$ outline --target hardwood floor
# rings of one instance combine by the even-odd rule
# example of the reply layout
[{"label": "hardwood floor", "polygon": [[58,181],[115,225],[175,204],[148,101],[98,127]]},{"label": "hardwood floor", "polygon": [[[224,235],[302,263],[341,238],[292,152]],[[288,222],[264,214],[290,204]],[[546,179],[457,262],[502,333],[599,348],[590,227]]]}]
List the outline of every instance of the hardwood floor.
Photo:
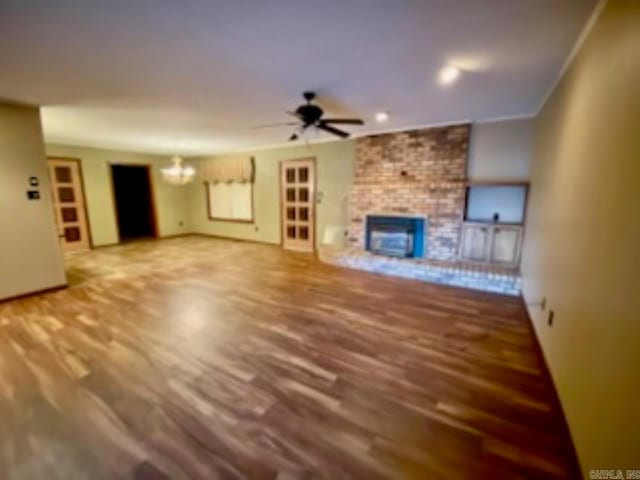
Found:
[{"label": "hardwood floor", "polygon": [[571,476],[571,444],[555,405],[552,387],[539,360],[521,300],[357,272],[322,264],[306,255],[285,252],[276,247],[193,236],[99,249],[69,258],[70,289],[0,304],[0,479],[297,479],[567,478]]}]

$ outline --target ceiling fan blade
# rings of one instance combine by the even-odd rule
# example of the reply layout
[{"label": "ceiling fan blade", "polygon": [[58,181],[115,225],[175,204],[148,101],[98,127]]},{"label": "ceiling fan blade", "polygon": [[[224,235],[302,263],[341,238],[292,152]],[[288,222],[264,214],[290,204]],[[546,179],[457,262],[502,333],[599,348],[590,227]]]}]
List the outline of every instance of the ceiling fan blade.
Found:
[{"label": "ceiling fan blade", "polygon": [[283,122],[281,123],[277,123],[269,124],[257,125],[250,128],[254,129],[259,129],[276,127],[283,126],[294,126],[299,125],[299,122]]},{"label": "ceiling fan blade", "polygon": [[287,114],[297,118],[300,119],[302,119],[302,116],[296,112],[292,111],[286,111]]},{"label": "ceiling fan blade", "polygon": [[342,130],[333,127],[323,122],[319,122],[316,126],[317,128],[333,134],[342,138],[347,138],[350,134]]},{"label": "ceiling fan blade", "polygon": [[327,123],[351,125],[364,125],[364,124],[363,120],[359,119],[354,119],[356,118],[350,119],[339,118],[335,119],[324,119],[323,117],[322,121],[323,123]]}]

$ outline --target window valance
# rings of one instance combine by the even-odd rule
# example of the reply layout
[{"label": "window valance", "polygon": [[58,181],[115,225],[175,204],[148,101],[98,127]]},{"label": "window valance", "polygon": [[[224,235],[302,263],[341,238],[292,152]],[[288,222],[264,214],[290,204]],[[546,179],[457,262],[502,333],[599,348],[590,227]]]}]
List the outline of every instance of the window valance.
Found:
[{"label": "window valance", "polygon": [[254,176],[254,161],[253,157],[230,157],[226,158],[222,158],[206,160],[201,165],[201,174],[204,181],[208,183],[231,182],[252,183]]}]

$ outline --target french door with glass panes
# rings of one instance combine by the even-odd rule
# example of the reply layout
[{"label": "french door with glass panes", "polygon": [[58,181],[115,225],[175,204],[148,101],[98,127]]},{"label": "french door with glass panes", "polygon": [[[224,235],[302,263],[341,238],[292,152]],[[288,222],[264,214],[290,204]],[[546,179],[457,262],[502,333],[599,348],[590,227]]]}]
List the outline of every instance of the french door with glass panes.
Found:
[{"label": "french door with glass panes", "polygon": [[281,200],[282,210],[281,214],[282,222],[282,244],[285,249],[314,252],[315,230],[315,159],[300,159],[281,162]]},{"label": "french door with glass panes", "polygon": [[65,252],[86,250],[90,249],[87,220],[85,209],[84,195],[82,186],[79,160],[72,159],[48,158],[55,218],[62,247]]}]

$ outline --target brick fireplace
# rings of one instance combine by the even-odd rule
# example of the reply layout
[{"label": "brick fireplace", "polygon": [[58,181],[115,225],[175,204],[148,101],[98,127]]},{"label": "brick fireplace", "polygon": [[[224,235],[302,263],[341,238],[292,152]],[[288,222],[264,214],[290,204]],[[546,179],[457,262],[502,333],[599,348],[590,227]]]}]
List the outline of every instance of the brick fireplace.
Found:
[{"label": "brick fireplace", "polygon": [[[466,169],[471,127],[467,124],[386,134],[356,139],[355,175],[348,201],[349,214],[348,247],[321,252],[322,260],[335,265],[418,280],[511,295],[520,295],[521,279],[517,269],[463,261],[458,258],[460,238],[464,215],[466,188]],[[376,226],[372,235],[372,220]]]},{"label": "brick fireplace", "polygon": [[467,124],[385,134],[356,139],[355,178],[349,197],[349,219],[348,240],[350,247],[365,249],[367,216],[401,216],[426,218],[429,226],[426,241],[426,257],[431,259],[448,260],[457,258],[463,215],[465,195],[466,167],[471,126]]}]

